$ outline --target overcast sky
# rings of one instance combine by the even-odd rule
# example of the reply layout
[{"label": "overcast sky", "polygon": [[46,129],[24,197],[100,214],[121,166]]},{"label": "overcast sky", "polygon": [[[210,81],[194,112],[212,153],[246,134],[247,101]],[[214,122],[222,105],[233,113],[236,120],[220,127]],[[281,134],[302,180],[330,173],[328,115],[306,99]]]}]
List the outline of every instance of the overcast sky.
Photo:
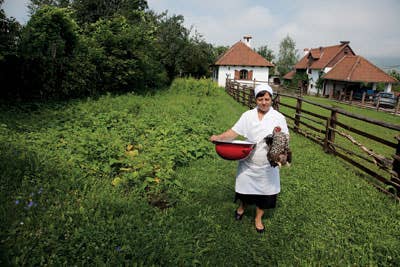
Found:
[{"label": "overcast sky", "polygon": [[[276,55],[279,51],[279,43],[288,34],[296,43],[296,47],[301,54],[304,48],[311,48],[338,44],[342,40],[350,41],[350,45],[356,53],[367,58],[388,57],[400,59],[400,0],[278,0],[147,0],[149,7],[158,13],[168,10],[168,14],[179,14],[184,16],[186,28],[191,27],[201,33],[206,41],[214,45],[220,45],[231,46],[245,35],[252,35],[252,46],[256,48],[262,45],[267,45],[274,50]],[[3,6],[8,16],[12,16],[23,23],[28,20],[26,7],[28,0],[6,0]]]}]

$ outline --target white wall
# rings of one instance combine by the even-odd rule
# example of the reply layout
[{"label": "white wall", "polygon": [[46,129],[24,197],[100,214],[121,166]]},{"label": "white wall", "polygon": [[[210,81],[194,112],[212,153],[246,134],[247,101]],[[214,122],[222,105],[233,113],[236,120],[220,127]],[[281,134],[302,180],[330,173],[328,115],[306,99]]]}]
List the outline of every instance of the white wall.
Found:
[{"label": "white wall", "polygon": [[253,81],[255,79],[261,81],[268,81],[269,75],[269,68],[267,67],[258,67],[238,66],[218,66],[218,74],[213,74],[213,77],[215,81],[217,81],[219,86],[225,87],[226,78],[228,73],[230,79],[234,79],[235,74],[235,70],[241,71],[239,70],[245,69],[248,71],[253,71],[253,75],[252,77]]},{"label": "white wall", "polygon": [[[311,75],[309,72],[308,74],[308,68],[307,71],[309,81],[308,88],[308,93],[311,94],[317,94],[316,82],[317,82],[319,78],[319,74],[320,70],[316,70],[312,69],[311,71]],[[322,92],[322,90],[319,91]]]},{"label": "white wall", "polygon": [[326,83],[325,81],[325,96],[329,96],[331,91],[333,90],[333,83],[331,81],[327,81]]},{"label": "white wall", "polygon": [[[327,81],[325,87],[325,95],[328,96],[329,96],[331,91],[333,90],[334,86],[334,82],[332,81]],[[343,84],[339,82],[335,82],[335,90],[333,95],[335,95],[339,94],[342,89],[344,89],[345,85],[343,82]],[[319,92],[323,93],[323,89]]]},{"label": "white wall", "polygon": [[391,92],[392,86],[392,84],[390,83],[385,83],[385,87],[384,92]]}]

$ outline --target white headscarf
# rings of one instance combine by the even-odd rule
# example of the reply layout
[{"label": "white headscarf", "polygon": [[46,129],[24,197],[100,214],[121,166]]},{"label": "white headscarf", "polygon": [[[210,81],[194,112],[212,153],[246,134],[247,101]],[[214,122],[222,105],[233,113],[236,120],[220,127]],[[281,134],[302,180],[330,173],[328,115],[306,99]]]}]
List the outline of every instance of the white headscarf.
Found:
[{"label": "white headscarf", "polygon": [[273,96],[273,91],[271,87],[267,84],[260,84],[255,87],[254,92],[255,97],[256,97],[258,93],[262,91],[266,91],[270,93],[271,96]]}]

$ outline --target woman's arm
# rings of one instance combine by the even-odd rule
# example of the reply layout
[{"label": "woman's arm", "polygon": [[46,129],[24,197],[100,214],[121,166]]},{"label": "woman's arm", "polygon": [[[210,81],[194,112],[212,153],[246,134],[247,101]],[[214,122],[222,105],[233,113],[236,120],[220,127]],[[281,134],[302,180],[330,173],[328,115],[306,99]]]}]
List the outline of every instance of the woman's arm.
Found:
[{"label": "woman's arm", "polygon": [[236,132],[231,129],[230,129],[226,131],[225,132],[218,135],[213,135],[210,137],[210,141],[225,140],[231,140],[235,139],[238,135]]}]

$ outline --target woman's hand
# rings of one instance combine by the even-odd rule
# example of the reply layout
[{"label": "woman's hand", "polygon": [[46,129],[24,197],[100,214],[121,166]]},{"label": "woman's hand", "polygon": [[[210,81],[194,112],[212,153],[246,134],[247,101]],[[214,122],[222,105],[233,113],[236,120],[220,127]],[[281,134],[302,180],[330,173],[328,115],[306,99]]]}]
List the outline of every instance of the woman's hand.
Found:
[{"label": "woman's hand", "polygon": [[212,135],[209,139],[211,142],[221,140],[219,141],[226,140],[232,140],[234,139],[239,135],[231,129],[230,129],[225,132],[219,135]]},{"label": "woman's hand", "polygon": [[208,139],[212,142],[215,141],[220,140],[219,135],[213,135]]}]

